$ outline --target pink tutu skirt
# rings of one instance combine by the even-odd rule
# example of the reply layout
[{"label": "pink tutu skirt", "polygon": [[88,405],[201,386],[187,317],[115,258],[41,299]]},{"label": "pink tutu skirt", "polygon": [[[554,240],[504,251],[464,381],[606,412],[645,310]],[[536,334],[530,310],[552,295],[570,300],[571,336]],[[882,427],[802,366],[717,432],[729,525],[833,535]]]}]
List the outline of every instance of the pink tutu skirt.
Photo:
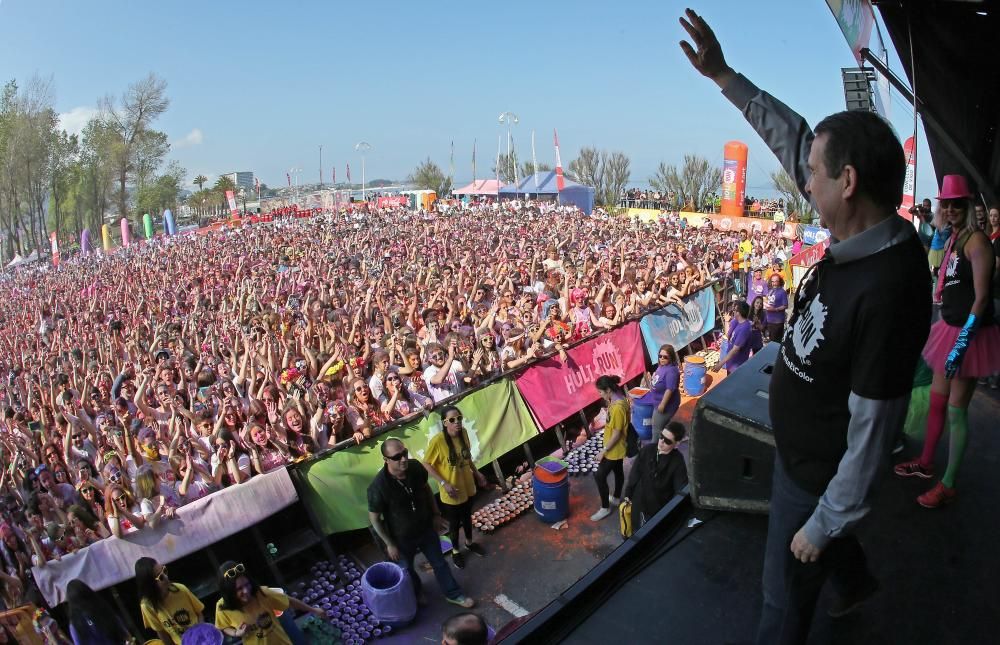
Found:
[{"label": "pink tutu skirt", "polygon": [[[964,357],[957,376],[963,378],[981,378],[990,376],[1000,371],[1000,325],[990,324],[978,329]],[[961,327],[954,327],[941,320],[933,325],[922,353],[924,359],[935,374],[944,374],[944,366],[948,355],[961,331]]]}]

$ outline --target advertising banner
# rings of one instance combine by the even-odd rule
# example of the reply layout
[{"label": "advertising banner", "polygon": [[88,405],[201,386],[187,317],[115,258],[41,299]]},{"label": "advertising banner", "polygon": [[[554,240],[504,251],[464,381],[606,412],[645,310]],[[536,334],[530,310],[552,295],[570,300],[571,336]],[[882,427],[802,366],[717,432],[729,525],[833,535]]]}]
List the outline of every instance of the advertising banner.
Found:
[{"label": "advertising banner", "polygon": [[557,355],[544,360],[526,370],[516,377],[517,387],[535,415],[544,430],[549,428],[597,400],[599,396],[593,384],[599,376],[607,374],[619,376],[623,383],[643,372],[645,366],[642,351],[641,334],[638,322],[630,322],[622,327],[592,339],[568,350],[568,359],[564,364]]},{"label": "advertising banner", "polygon": [[228,189],[225,193],[230,210],[233,217],[238,217],[238,209],[237,204],[235,198],[234,192]]},{"label": "advertising banner", "polygon": [[806,249],[789,259],[789,263],[793,266],[811,266],[820,260],[829,246],[831,242],[830,238],[825,238],[817,244]]},{"label": "advertising banner", "polygon": [[406,207],[408,204],[408,199],[404,196],[389,196],[385,197],[377,197],[376,204],[379,208],[399,206],[400,207]]},{"label": "advertising banner", "polygon": [[869,46],[874,19],[874,15],[870,0],[827,0],[828,5],[855,57],[857,63],[862,66],[861,50]]},{"label": "advertising banner", "polygon": [[798,228],[802,235],[802,240],[804,244],[811,245],[815,245],[820,243],[829,238],[829,231],[819,226],[813,225],[802,225]]},{"label": "advertising banner", "polygon": [[[916,144],[913,136],[907,138],[904,144],[904,156],[906,160],[906,171],[903,189],[902,202],[898,210],[898,214],[908,221],[913,221],[913,215],[911,215],[910,210],[915,204],[915,186],[916,164]],[[918,221],[914,226],[920,226]]]},{"label": "advertising banner", "polygon": [[[381,445],[388,437],[403,440],[412,459],[422,459],[430,438],[443,431],[439,412],[433,412],[427,416],[358,446],[339,451],[300,467],[303,481],[302,500],[312,509],[322,531],[326,534],[368,527],[367,488],[384,463],[380,450]],[[477,466],[485,465],[535,436],[538,431],[520,394],[508,378],[462,398],[457,404],[463,415],[463,425],[469,435],[472,458]]]},{"label": "advertising banner", "polygon": [[[744,229],[753,232],[771,233],[777,224],[771,218],[742,217],[717,214],[708,214],[681,212],[680,216],[687,221],[687,226],[698,227],[703,226],[706,221],[710,222],[715,230],[736,232]],[[781,236],[788,239],[794,239],[801,224],[784,222]]]},{"label": "advertising banner", "polygon": [[50,233],[50,247],[51,251],[52,263],[54,266],[58,266],[60,261],[57,235],[55,231]]},{"label": "advertising banner", "polygon": [[716,309],[715,294],[713,288],[704,288],[685,300],[683,307],[672,304],[644,316],[640,322],[643,340],[649,357],[657,357],[660,345],[669,344],[676,349],[680,349],[700,337],[710,332],[715,326]]}]

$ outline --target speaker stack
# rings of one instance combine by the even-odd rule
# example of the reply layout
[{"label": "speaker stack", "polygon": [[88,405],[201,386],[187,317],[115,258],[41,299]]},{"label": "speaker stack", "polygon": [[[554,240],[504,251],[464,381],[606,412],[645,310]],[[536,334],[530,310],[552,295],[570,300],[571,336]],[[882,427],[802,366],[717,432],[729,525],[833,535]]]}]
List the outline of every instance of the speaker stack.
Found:
[{"label": "speaker stack", "polygon": [[773,341],[762,349],[699,400],[693,419],[689,442],[689,473],[692,501],[698,508],[761,513],[768,513],[775,445],[768,407],[770,378],[781,345]]}]

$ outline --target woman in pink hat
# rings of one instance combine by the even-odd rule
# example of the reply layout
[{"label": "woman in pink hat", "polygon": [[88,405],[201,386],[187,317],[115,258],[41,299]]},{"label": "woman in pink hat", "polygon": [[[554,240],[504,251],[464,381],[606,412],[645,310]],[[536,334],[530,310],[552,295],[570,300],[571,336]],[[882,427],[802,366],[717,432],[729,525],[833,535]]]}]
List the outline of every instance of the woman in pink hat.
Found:
[{"label": "woman in pink hat", "polygon": [[945,175],[938,199],[941,219],[954,230],[945,249],[935,288],[935,299],[941,301],[941,319],[933,325],[922,355],[933,372],[927,430],[923,450],[919,459],[897,465],[894,470],[898,476],[933,478],[933,459],[936,445],[943,431],[946,418],[951,431],[947,469],[939,482],[916,500],[924,507],[933,508],[955,500],[955,482],[967,441],[967,410],[978,378],[988,376],[1000,368],[1000,331],[995,320],[992,285],[995,260],[988,236],[976,226],[972,197],[964,175]]}]

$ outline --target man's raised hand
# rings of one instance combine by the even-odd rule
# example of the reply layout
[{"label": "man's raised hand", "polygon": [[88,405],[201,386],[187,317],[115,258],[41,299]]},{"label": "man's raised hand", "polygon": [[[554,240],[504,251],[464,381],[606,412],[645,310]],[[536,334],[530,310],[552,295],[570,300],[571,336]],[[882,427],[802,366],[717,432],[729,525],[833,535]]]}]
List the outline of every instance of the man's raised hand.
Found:
[{"label": "man's raised hand", "polygon": [[680,47],[696,70],[723,88],[735,74],[734,70],[726,63],[721,46],[711,28],[700,16],[690,9],[685,9],[685,16],[679,19],[681,25],[687,32],[694,44],[694,48],[688,41],[680,40]]}]

